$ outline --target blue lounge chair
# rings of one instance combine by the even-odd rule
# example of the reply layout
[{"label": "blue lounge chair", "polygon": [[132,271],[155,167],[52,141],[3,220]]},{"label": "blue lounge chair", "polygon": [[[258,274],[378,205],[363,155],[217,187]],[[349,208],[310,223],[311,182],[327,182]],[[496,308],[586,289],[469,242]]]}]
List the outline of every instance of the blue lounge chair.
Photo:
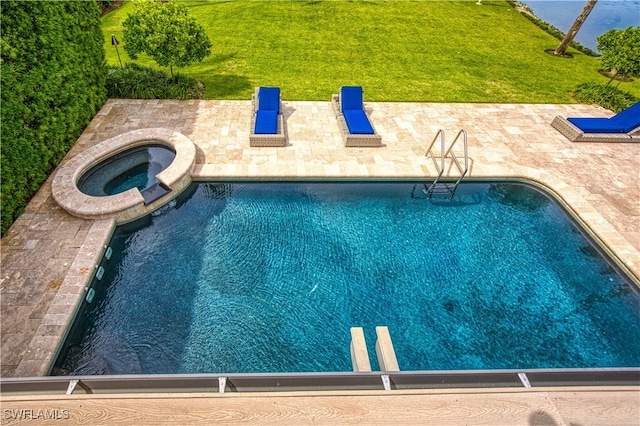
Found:
[{"label": "blue lounge chair", "polygon": [[253,110],[253,116],[251,122],[250,146],[285,146],[286,140],[284,133],[284,125],[281,107],[280,89],[276,87],[258,87],[252,96]]},{"label": "blue lounge chair", "polygon": [[640,102],[609,118],[576,118],[570,117],[565,119],[557,115],[551,125],[558,130],[566,137],[570,140],[576,142],[636,142],[640,141]]},{"label": "blue lounge chair", "polygon": [[349,147],[356,146],[368,146],[377,147],[381,146],[381,136],[377,134],[370,121],[364,109],[363,94],[362,86],[342,86],[339,95],[333,95],[332,102],[337,119],[345,141],[345,145]]}]

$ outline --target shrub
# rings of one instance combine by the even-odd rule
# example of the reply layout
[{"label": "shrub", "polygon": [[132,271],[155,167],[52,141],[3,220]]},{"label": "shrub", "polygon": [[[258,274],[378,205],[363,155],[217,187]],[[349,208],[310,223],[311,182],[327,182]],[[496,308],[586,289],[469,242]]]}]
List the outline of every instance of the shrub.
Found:
[{"label": "shrub", "polygon": [[100,8],[102,16],[118,8],[123,4],[124,0],[96,0]]},{"label": "shrub", "polygon": [[624,30],[613,29],[603,34],[597,38],[598,47],[602,54],[601,60],[604,67],[612,72],[613,76],[611,82],[617,73],[626,76],[640,76],[640,27],[629,27]]},{"label": "shrub", "polygon": [[210,54],[211,43],[203,27],[193,17],[189,15],[188,8],[178,2],[160,2],[152,0],[141,0],[135,3],[135,11],[127,16],[123,23],[124,31],[124,49],[131,58],[135,60],[140,53],[146,53],[161,66],[169,66],[173,77],[173,66],[181,67],[190,65],[201,61]]},{"label": "shrub", "polygon": [[100,11],[97,2],[1,1],[0,6],[1,79],[2,122],[1,185],[0,202],[2,207],[1,230],[3,235],[55,167],[75,142],[80,134],[106,100],[103,38],[100,26]]},{"label": "shrub", "polygon": [[616,112],[619,112],[638,102],[638,99],[632,94],[611,86],[606,86],[596,83],[584,83],[579,85],[573,95],[576,100],[582,103],[594,103]]},{"label": "shrub", "polygon": [[110,0],[96,0],[101,11],[101,15],[102,14],[106,13],[104,12],[110,9],[112,5],[112,1]]},{"label": "shrub", "polygon": [[173,77],[169,77],[163,71],[133,63],[128,63],[123,67],[109,66],[107,76],[107,89],[108,97],[113,98],[154,99],[197,99],[202,98],[204,91],[204,86],[194,78],[178,74]]}]

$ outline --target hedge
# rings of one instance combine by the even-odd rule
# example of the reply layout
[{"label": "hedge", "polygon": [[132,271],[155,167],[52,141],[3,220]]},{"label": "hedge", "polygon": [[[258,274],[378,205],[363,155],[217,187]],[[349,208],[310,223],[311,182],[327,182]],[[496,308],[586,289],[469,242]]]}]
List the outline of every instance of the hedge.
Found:
[{"label": "hedge", "polygon": [[204,85],[196,79],[177,73],[173,77],[169,77],[164,71],[130,62],[121,67],[108,65],[108,69],[106,82],[107,94],[108,98],[151,99],[203,99]]},{"label": "hedge", "polygon": [[25,206],[74,143],[83,130],[106,100],[106,66],[103,47],[103,37],[100,27],[100,9],[96,1],[69,1],[61,2],[39,1],[1,1],[0,5],[1,33],[0,44],[2,120],[1,125],[2,144],[1,159],[1,231],[4,236],[12,222],[24,211]]}]

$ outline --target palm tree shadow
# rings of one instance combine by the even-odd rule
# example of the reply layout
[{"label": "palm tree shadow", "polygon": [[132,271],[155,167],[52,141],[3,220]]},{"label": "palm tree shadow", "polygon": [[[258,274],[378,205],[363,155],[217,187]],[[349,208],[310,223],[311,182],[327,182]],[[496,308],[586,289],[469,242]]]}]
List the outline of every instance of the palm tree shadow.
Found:
[{"label": "palm tree shadow", "polygon": [[537,411],[529,415],[528,423],[532,426],[554,426],[558,424],[555,420],[553,416],[546,412],[542,410]]},{"label": "palm tree shadow", "polygon": [[208,59],[207,62],[211,62],[213,64],[221,64],[232,59],[236,57],[236,53],[231,53],[227,54],[218,54],[211,57],[211,59]]}]

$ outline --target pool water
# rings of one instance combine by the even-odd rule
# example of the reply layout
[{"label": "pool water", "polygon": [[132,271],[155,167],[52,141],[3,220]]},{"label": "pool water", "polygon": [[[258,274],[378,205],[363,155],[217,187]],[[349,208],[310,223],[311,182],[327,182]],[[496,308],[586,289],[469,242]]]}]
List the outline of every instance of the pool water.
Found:
[{"label": "pool water", "polygon": [[452,201],[426,199],[420,183],[342,183],[200,183],[170,207],[164,208],[138,226],[118,227],[110,244],[114,252],[102,280],[94,282],[95,298],[83,306],[57,363],[56,374],[215,373],[350,371],[350,327],[363,327],[373,368],[377,368],[374,345],[376,325],[388,326],[401,370],[440,370],[611,367],[640,366],[640,298],[635,287],[613,269],[552,200],[531,186],[509,183],[462,183]]},{"label": "pool water", "polygon": [[128,190],[132,188],[138,188],[141,192],[150,188],[158,183],[156,175],[169,166],[175,157],[175,152],[166,146],[149,144],[133,148],[109,158],[92,168],[81,177],[78,183],[78,187],[84,194],[95,196],[103,196],[114,195]]}]

